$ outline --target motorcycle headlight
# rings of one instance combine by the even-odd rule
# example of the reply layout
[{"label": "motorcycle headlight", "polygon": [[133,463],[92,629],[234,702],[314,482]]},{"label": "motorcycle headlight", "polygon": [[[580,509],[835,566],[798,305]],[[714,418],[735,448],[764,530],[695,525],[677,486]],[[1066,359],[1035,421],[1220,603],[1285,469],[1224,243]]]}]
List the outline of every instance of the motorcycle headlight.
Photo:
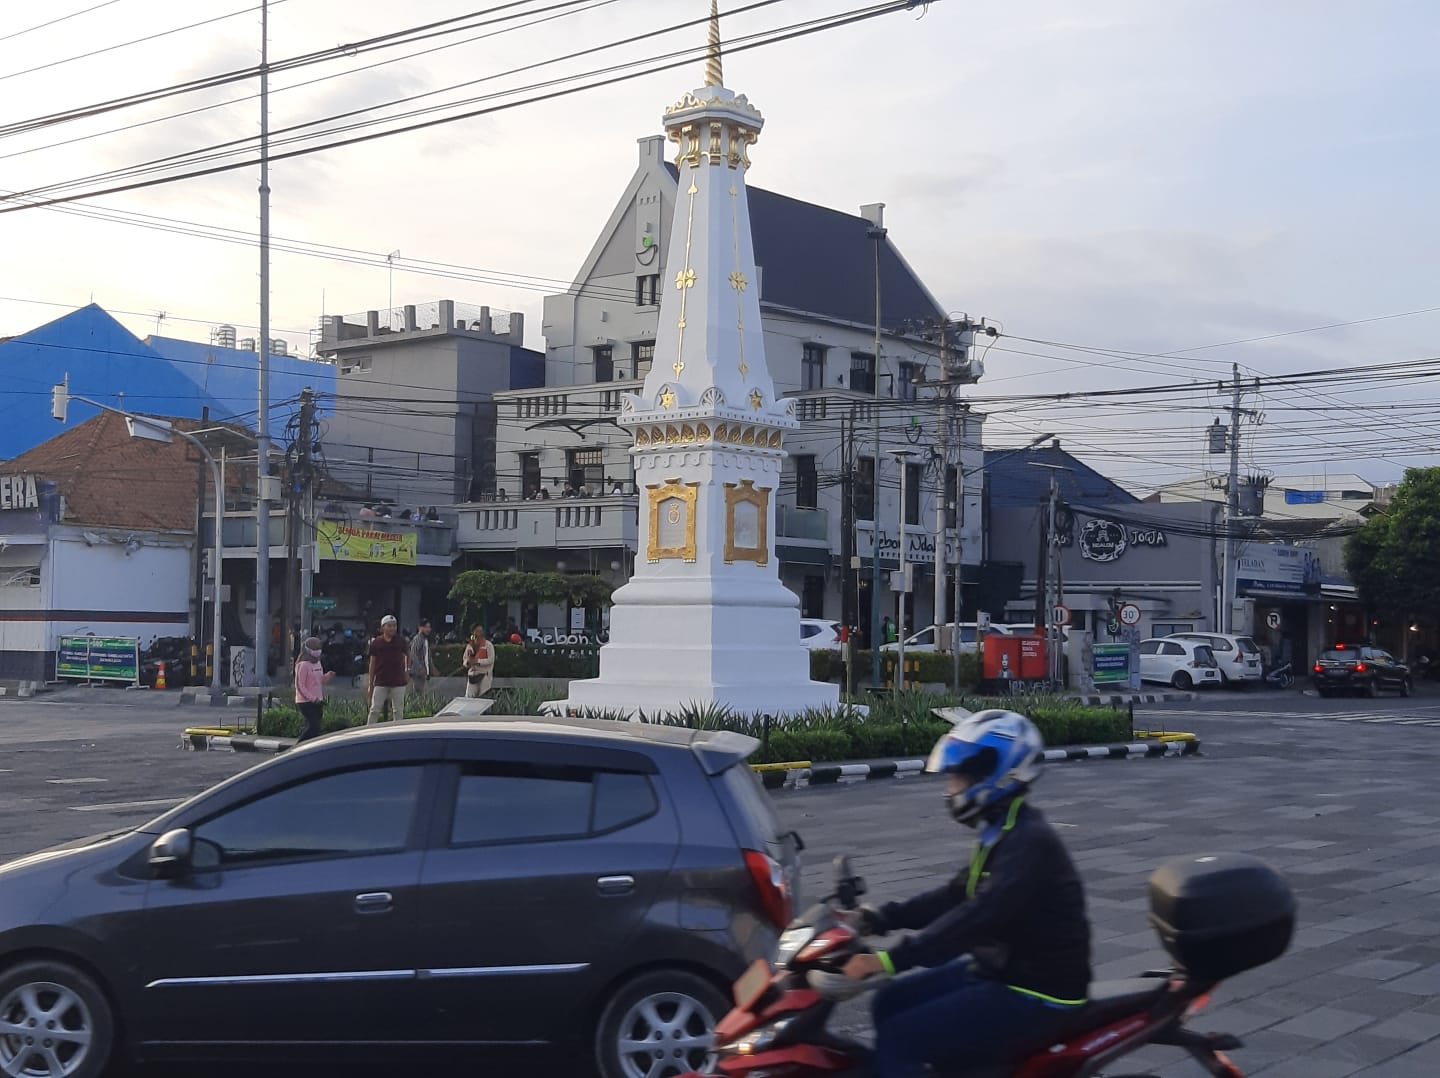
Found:
[{"label": "motorcycle headlight", "polygon": [[816,935],[816,930],[812,925],[788,930],[781,935],[777,951],[776,966],[786,966],[803,947],[811,941]]},{"label": "motorcycle headlight", "polygon": [[765,1051],[771,1047],[779,1036],[791,1023],[791,1019],[782,1019],[772,1024],[754,1031],[735,1042],[734,1048],[737,1053],[743,1055],[755,1054]]}]

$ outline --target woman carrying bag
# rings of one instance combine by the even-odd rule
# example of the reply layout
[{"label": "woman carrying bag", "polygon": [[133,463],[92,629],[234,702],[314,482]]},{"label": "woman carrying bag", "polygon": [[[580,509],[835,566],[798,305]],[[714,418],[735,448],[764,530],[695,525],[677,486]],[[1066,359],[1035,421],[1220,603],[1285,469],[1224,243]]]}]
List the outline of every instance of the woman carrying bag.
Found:
[{"label": "woman carrying bag", "polygon": [[491,689],[492,682],[492,673],[495,661],[495,650],[493,645],[486,637],[484,627],[478,624],[473,630],[463,656],[463,665],[467,679],[465,697],[470,698],[480,698]]}]

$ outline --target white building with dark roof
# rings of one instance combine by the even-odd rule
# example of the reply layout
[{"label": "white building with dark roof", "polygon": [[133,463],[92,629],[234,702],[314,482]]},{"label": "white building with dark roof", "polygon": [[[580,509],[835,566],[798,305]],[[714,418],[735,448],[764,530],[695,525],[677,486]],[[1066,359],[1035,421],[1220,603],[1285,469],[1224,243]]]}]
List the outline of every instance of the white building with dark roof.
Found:
[{"label": "white building with dark roof", "polygon": [[[937,402],[932,384],[941,374],[937,347],[919,335],[946,317],[945,309],[887,237],[879,240],[882,344],[875,356],[874,238],[883,204],[852,215],[751,186],[748,191],[766,354],[777,397],[796,397],[800,429],[787,436],[775,531],[782,581],[801,597],[801,615],[869,624],[870,560],[878,514],[882,569],[898,567],[900,468],[894,449],[915,452],[907,478],[907,559],[916,564],[908,625],[923,627],[934,619],[936,545],[952,567],[957,553],[955,522],[960,524],[959,556],[972,580],[981,561],[981,415]],[[665,259],[678,196],[677,170],[667,159],[664,138],[641,138],[637,167],[568,289],[544,299],[545,388],[498,393],[495,497],[459,507],[459,544],[472,567],[583,570],[628,579],[637,541],[637,505],[628,438],[616,424],[624,394],[639,392],[653,361],[661,296],[672,281]],[[569,626],[569,615],[557,608],[523,612],[540,629]],[[981,371],[957,354],[949,367],[953,382],[973,382]],[[935,500],[942,487],[948,493],[945,532],[937,544]],[[882,584],[881,611],[894,617],[896,605],[887,575]],[[957,475],[965,474],[964,511],[954,512]],[[875,416],[880,430],[878,501],[875,505]],[[590,498],[564,498],[571,486],[589,488]],[[851,493],[855,527],[844,500]],[[953,590],[947,578],[942,586],[947,602]]]}]

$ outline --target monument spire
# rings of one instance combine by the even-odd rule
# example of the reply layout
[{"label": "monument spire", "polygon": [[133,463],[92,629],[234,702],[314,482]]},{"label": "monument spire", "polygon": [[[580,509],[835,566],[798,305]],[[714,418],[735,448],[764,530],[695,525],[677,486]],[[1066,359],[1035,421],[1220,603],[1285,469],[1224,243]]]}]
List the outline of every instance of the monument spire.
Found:
[{"label": "monument spire", "polygon": [[718,0],[711,0],[711,8],[708,35],[708,47],[706,64],[705,83],[706,87],[723,87],[723,76]]},{"label": "monument spire", "polygon": [[676,145],[673,226],[669,230],[652,365],[640,393],[623,396],[618,424],[631,434],[635,481],[641,492],[634,577],[614,594],[609,641],[600,651],[600,677],[571,683],[568,699],[554,709],[581,714],[592,710],[678,714],[688,705],[723,706],[739,714],[787,715],[838,704],[838,686],[809,681],[809,652],[800,644],[799,597],[780,582],[776,552],[776,505],[781,485],[784,431],[796,428],[795,399],[778,397],[768,367],[745,175],[765,120],[745,96],[723,87],[718,0],[712,0],[704,86],[684,94],[663,116],[668,139]]}]

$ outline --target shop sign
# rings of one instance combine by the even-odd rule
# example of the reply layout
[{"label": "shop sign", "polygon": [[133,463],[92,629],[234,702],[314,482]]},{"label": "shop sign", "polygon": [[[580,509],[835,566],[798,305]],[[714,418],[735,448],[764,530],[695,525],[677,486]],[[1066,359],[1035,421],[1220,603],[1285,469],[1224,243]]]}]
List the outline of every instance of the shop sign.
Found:
[{"label": "shop sign", "polygon": [[35,510],[40,508],[38,485],[35,475],[23,474],[21,475],[0,475],[0,511]]},{"label": "shop sign", "polygon": [[321,520],[315,523],[320,559],[327,560],[378,563],[412,566],[417,564],[416,554],[417,548],[415,532],[394,533],[372,530],[329,520]]},{"label": "shop sign", "polygon": [[[931,533],[917,530],[922,526],[916,525],[914,530],[907,527],[906,536],[906,562],[918,562],[933,563],[936,551],[935,537]],[[898,564],[900,543],[898,533],[880,529],[880,561]],[[857,529],[857,555],[866,558],[871,555],[872,533],[867,524]],[[945,544],[945,561],[952,564],[956,561],[955,544],[952,538],[947,537]]]},{"label": "shop sign", "polygon": [[1275,544],[1248,544],[1237,560],[1236,577],[1237,588],[1254,592],[1277,592],[1298,593],[1318,591],[1320,583],[1321,569],[1318,557],[1312,549]]},{"label": "shop sign", "polygon": [[1127,643],[1116,644],[1094,644],[1093,649],[1093,682],[1096,686],[1109,685],[1129,685],[1131,678],[1131,645]]},{"label": "shop sign", "polygon": [[1164,547],[1168,545],[1165,532],[1158,528],[1131,528],[1121,523],[1101,518],[1093,518],[1085,521],[1079,530],[1078,539],[1074,531],[1062,533],[1060,546],[1069,547],[1078,544],[1081,557],[1099,563],[1111,563],[1119,560],[1129,549],[1137,547]]}]

